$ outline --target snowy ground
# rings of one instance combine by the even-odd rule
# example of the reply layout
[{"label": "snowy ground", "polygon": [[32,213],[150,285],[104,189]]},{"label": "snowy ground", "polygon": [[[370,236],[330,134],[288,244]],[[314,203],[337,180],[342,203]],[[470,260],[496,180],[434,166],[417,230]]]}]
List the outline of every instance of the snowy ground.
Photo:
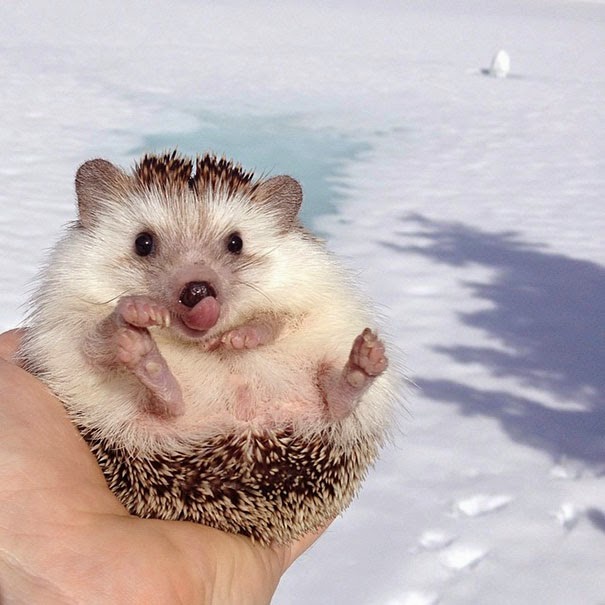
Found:
[{"label": "snowy ground", "polygon": [[[98,155],[126,165],[149,146],[192,146],[192,136],[200,133],[199,152],[211,145],[261,170],[290,171],[336,212],[316,215],[315,225],[352,267],[380,306],[393,339],[405,352],[405,363],[418,388],[409,394],[398,433],[354,505],[284,579],[274,603],[281,605],[601,604],[605,602],[605,132],[605,4],[535,0],[318,3],[223,2],[212,6],[185,0],[123,3],[115,0],[82,3],[29,1],[4,3],[0,23],[0,329],[18,323],[29,283],[62,224],[74,216],[72,181],[78,163]],[[498,48],[506,48],[512,59],[511,77],[500,81],[480,74]]]}]

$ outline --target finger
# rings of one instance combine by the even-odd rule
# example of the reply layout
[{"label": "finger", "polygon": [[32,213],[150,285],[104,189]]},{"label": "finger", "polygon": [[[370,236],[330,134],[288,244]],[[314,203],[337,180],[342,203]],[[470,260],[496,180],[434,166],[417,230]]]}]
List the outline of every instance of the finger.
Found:
[{"label": "finger", "polygon": [[8,361],[13,361],[14,355],[18,347],[23,336],[24,331],[21,329],[12,329],[0,335],[0,358],[4,359]]}]

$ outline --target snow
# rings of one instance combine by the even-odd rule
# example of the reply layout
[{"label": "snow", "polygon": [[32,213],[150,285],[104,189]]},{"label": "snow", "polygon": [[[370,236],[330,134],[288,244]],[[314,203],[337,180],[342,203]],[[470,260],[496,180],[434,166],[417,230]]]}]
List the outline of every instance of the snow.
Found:
[{"label": "snow", "polygon": [[[407,393],[395,437],[353,505],[285,576],[273,602],[280,605],[327,604],[596,604],[605,602],[605,375],[605,119],[604,3],[548,0],[429,0],[422,3],[296,2],[220,3],[97,0],[85,3],[28,1],[4,5],[0,24],[2,107],[0,118],[0,329],[17,324],[34,274],[64,223],[74,217],[73,174],[82,160],[102,156],[127,166],[144,148],[178,146],[203,152],[209,140],[215,150],[244,157],[260,171],[288,170],[300,178],[306,191],[321,197],[325,212],[313,211],[313,222],[378,303],[387,332],[404,354],[401,360],[416,386]],[[484,77],[481,72],[500,48],[510,55],[511,70],[506,79]]]}]

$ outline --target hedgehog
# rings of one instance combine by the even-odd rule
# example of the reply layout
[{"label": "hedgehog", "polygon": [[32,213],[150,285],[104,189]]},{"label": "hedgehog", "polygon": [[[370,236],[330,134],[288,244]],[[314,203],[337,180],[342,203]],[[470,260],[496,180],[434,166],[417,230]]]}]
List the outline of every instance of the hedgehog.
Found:
[{"label": "hedgehog", "polygon": [[385,443],[393,417],[396,381],[370,307],[353,278],[298,218],[303,193],[300,184],[290,176],[257,177],[233,161],[208,154],[191,159],[174,151],[163,154],[147,154],[128,172],[101,158],[88,161],[79,167],[75,181],[78,215],[54,249],[41,274],[27,314],[25,336],[18,355],[23,367],[43,380],[60,400],[97,459],[109,487],[131,514],[146,518],[192,521],[245,536],[260,544],[286,544],[327,524],[349,505]]}]

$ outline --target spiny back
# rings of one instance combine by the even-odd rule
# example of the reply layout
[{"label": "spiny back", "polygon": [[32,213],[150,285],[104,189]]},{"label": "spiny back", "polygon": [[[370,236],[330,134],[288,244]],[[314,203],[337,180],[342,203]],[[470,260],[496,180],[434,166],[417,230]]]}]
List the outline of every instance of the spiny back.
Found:
[{"label": "spiny back", "polygon": [[161,155],[147,154],[135,165],[134,176],[138,186],[144,189],[158,189],[167,193],[177,193],[188,189],[200,194],[208,188],[216,192],[220,191],[230,197],[241,192],[251,196],[257,188],[259,182],[253,180],[254,176],[252,172],[244,170],[240,165],[223,158],[218,158],[210,153],[194,159],[182,156],[175,151]]}]

